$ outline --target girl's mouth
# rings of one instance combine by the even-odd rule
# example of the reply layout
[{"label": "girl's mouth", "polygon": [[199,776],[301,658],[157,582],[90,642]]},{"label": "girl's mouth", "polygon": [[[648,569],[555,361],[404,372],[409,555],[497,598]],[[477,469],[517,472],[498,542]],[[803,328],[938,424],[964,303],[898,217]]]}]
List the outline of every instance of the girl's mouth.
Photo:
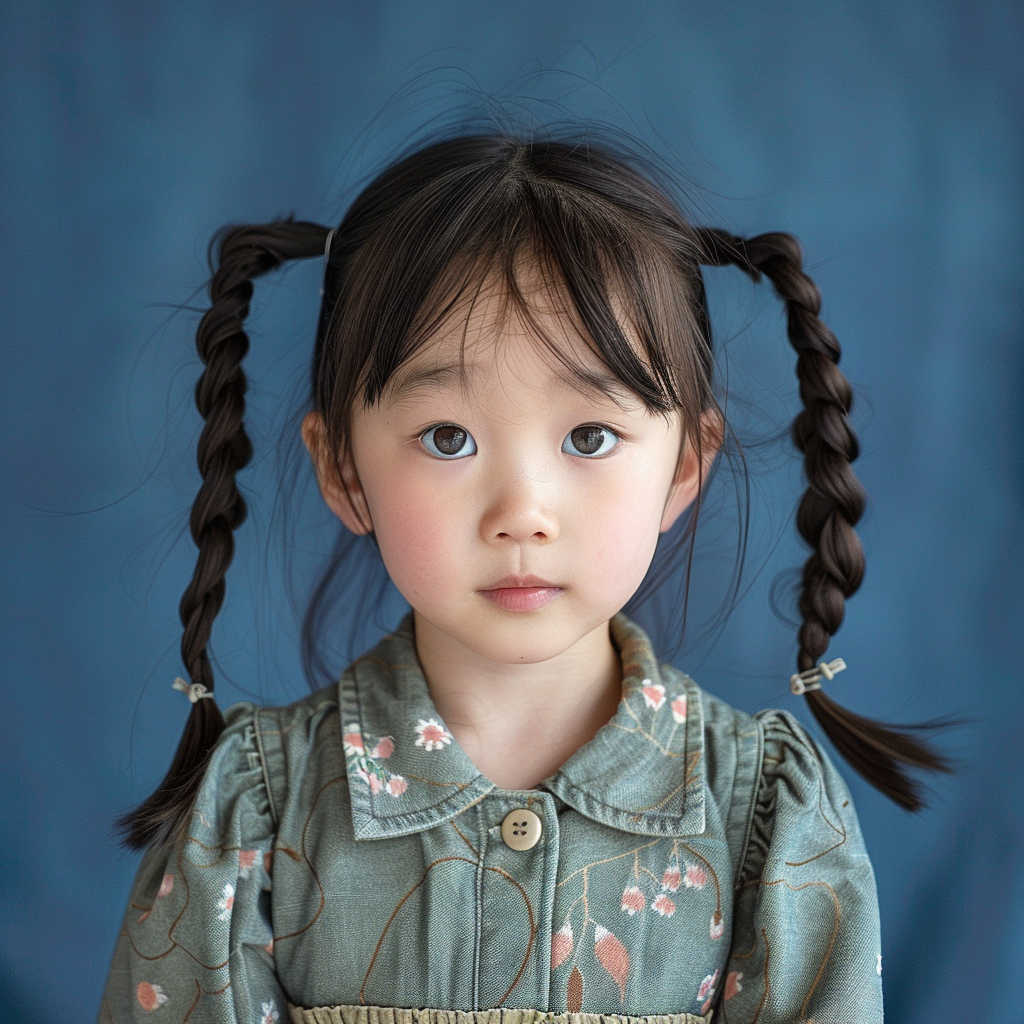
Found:
[{"label": "girl's mouth", "polygon": [[507,576],[486,589],[479,590],[480,594],[503,609],[508,611],[521,612],[537,610],[554,600],[564,589],[536,576]]}]

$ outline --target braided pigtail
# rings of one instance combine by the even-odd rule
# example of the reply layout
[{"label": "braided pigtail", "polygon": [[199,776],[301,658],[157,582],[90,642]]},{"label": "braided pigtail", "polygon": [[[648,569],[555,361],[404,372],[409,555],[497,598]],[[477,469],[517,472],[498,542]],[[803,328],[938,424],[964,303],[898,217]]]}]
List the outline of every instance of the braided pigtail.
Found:
[{"label": "braided pigtail", "polygon": [[233,532],[246,520],[247,506],[235,483],[236,473],[250,462],[253,449],[243,423],[247,382],[241,365],[250,345],[243,327],[253,292],[252,280],[274,269],[287,260],[323,256],[328,229],[317,224],[288,220],[262,225],[225,228],[214,237],[210,248],[212,277],[208,288],[212,303],[197,329],[196,346],[205,368],[195,387],[195,401],[205,422],[198,444],[198,462],[203,481],[191,511],[189,530],[199,550],[194,574],[180,602],[179,613],[184,629],[180,650],[192,684],[177,683],[192,699],[192,709],[169,771],[152,796],[118,820],[116,827],[128,848],[141,849],[153,842],[170,843],[182,837],[211,751],[226,722],[212,696],[214,678],[207,650],[213,623],[225,596],[225,576],[234,552]]},{"label": "braided pigtail", "polygon": [[[798,669],[803,674],[818,664],[844,619],[845,602],[861,585],[865,564],[863,550],[854,527],[864,511],[865,494],[850,465],[859,455],[859,445],[848,418],[853,396],[849,382],[837,366],[842,351],[834,335],[818,316],[822,301],[816,284],[802,271],[802,255],[798,240],[786,233],[767,233],[745,240],[718,229],[698,229],[702,262],[713,266],[736,265],[755,281],[766,275],[787,308],[787,334],[797,356],[797,374],[804,407],[792,424],[792,439],[804,458],[804,471],[808,486],[796,513],[797,530],[813,551],[804,565],[799,603],[800,619]],[[908,772],[907,766],[949,772],[949,762],[931,747],[907,732],[920,726],[895,727],[849,712],[819,689],[804,690],[814,716],[839,752],[868,782],[906,809],[917,810],[923,806],[919,785]]]}]

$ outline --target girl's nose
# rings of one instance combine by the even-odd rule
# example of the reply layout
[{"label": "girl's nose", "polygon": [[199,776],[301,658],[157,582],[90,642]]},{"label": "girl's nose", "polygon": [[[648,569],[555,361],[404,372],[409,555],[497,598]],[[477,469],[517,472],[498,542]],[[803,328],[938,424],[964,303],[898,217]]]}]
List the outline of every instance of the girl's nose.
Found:
[{"label": "girl's nose", "polygon": [[512,480],[506,480],[482,517],[480,526],[482,538],[488,543],[545,544],[554,541],[560,535],[557,517],[544,496],[544,488],[529,480],[519,477]]}]

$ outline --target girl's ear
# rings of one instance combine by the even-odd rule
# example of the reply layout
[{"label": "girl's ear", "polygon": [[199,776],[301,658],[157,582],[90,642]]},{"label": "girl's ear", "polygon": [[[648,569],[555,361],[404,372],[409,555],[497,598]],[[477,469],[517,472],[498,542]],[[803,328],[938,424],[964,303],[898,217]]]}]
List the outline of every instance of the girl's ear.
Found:
[{"label": "girl's ear", "polygon": [[709,409],[702,414],[700,419],[701,449],[699,456],[696,446],[687,438],[684,442],[685,448],[667,499],[660,527],[660,533],[667,532],[675,523],[680,515],[693,503],[709,473],[712,464],[723,443],[724,433],[724,423],[721,413],[716,409]]},{"label": "girl's ear", "polygon": [[362,535],[370,533],[373,529],[367,502],[349,452],[338,464],[325,441],[325,426],[320,412],[312,411],[305,416],[302,423],[301,434],[313,463],[320,492],[329,508],[353,534]]}]

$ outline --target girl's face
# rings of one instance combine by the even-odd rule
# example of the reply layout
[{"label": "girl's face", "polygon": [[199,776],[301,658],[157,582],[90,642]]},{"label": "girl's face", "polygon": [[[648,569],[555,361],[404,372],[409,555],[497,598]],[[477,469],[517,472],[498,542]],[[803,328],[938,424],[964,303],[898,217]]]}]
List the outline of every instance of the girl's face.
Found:
[{"label": "girl's face", "polygon": [[[659,536],[697,496],[700,474],[693,447],[684,450],[680,418],[655,416],[620,386],[617,402],[599,393],[579,391],[554,369],[552,354],[506,308],[495,290],[478,297],[469,316],[455,316],[396,373],[380,403],[353,414],[350,459],[341,466],[349,494],[321,462],[317,465],[321,491],[332,509],[354,532],[374,531],[389,577],[419,616],[482,658],[504,664],[536,663],[560,655],[619,611],[638,588],[651,562]],[[534,296],[535,318],[548,337],[602,371],[597,359]],[[322,424],[318,413],[310,413],[302,430],[311,452]],[[464,377],[460,372],[460,350],[464,342]],[[715,451],[705,452],[706,471]]]}]

